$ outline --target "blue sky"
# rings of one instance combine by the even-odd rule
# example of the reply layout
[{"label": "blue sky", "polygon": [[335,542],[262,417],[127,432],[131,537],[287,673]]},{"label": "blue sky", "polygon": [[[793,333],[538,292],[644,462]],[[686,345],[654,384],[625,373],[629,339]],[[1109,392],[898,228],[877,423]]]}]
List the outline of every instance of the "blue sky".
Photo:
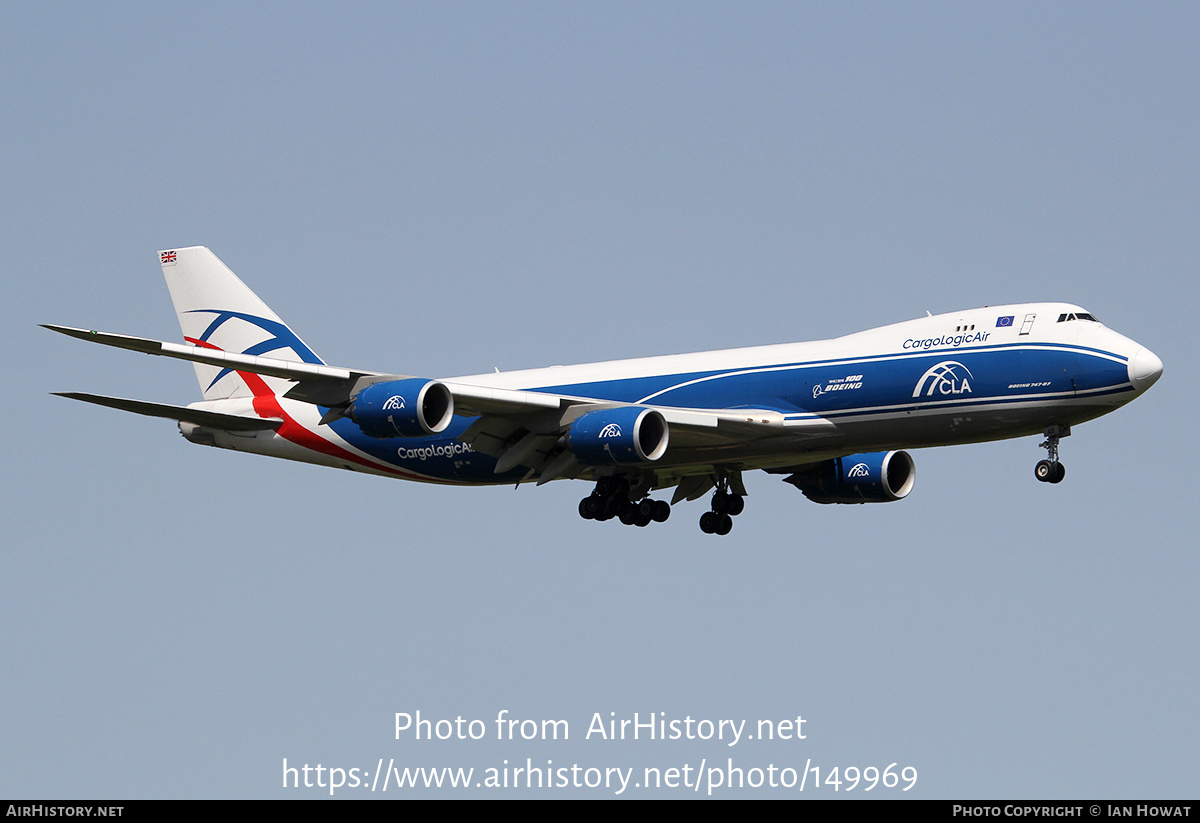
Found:
[{"label": "blue sky", "polygon": [[[733,756],[737,765],[915,766],[919,797],[1173,797],[1194,795],[1198,681],[1193,429],[1176,423],[1196,405],[1198,11],[1188,4],[617,4],[101,5],[7,4],[0,16],[4,367],[10,409],[5,430],[5,573],[0,581],[1,795],[53,797],[305,797],[321,793],[281,789],[281,761],[363,768],[391,758],[406,765],[488,767],[501,761],[662,768]],[[1053,488],[1033,480],[1038,439],[916,452],[916,491],[893,506],[816,506],[773,476],[750,476],[746,512],[726,539],[699,534],[700,504],[676,509],[668,524],[640,530],[579,520],[583,483],[464,490],[407,484],[189,446],[168,423],[69,402],[48,392],[79,389],[181,404],[198,398],[191,368],[56,338],[35,323],[62,323],[174,340],[179,334],[156,260],[158,248],[208,245],[330,363],[434,376],[828,337],[960,307],[1039,300],[1074,301],[1161,356],[1166,374],[1148,395],[1063,441],[1068,480]],[[584,741],[590,718],[611,712],[719,719],[807,718],[804,742]],[[515,717],[568,719],[570,742],[395,740],[393,714],[491,719],[503,708]],[[611,796],[572,788],[533,796]]]}]

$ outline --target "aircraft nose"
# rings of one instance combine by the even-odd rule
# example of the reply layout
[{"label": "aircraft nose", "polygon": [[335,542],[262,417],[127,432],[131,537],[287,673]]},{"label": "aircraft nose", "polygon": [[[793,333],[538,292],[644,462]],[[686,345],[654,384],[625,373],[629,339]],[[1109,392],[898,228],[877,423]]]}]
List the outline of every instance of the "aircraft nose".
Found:
[{"label": "aircraft nose", "polygon": [[1142,347],[1128,360],[1128,373],[1130,381],[1138,392],[1143,392],[1155,383],[1161,375],[1163,370],[1162,361],[1149,349]]}]

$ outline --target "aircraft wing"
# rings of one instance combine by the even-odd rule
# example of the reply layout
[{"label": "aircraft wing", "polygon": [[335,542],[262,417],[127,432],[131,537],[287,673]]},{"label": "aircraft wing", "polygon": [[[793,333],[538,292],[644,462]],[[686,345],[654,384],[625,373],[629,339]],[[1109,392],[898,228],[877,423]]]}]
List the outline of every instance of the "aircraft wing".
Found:
[{"label": "aircraft wing", "polygon": [[[696,449],[717,448],[773,437],[816,437],[834,435],[838,430],[832,422],[814,415],[788,418],[778,411],[765,409],[693,409],[647,404],[630,404],[602,399],[472,385],[454,381],[440,381],[453,397],[455,413],[480,418],[459,437],[478,450],[498,458],[497,474],[521,464],[541,472],[541,483],[557,477],[576,476],[584,467],[570,459],[570,453],[559,445],[563,432],[575,420],[593,410],[634,406],[656,410],[669,425],[671,446]],[[105,345],[293,381],[295,385],[283,395],[288,398],[329,408],[321,422],[326,424],[342,416],[358,393],[373,383],[411,378],[406,376],[227,352],[218,349],[63,326],[44,324],[45,328],[76,338]],[[129,411],[228,429],[256,428],[253,418],[81,393],[65,393],[69,397]]]},{"label": "aircraft wing", "polygon": [[[186,343],[182,344],[132,336],[43,323],[44,328],[83,340],[158,356],[162,356],[294,381],[298,385],[285,394],[289,398],[326,406],[336,406],[346,403],[363,387],[382,380],[405,379],[409,376],[285,360],[269,357],[233,353]],[[451,381],[442,381],[454,396],[456,413],[467,415],[523,416],[527,414],[565,409],[579,405],[598,407],[626,405],[609,401],[539,392],[478,386]],[[662,412],[668,423],[684,428],[738,430],[749,436],[785,425],[784,416],[777,411],[748,409],[690,409],[652,406]]]}]

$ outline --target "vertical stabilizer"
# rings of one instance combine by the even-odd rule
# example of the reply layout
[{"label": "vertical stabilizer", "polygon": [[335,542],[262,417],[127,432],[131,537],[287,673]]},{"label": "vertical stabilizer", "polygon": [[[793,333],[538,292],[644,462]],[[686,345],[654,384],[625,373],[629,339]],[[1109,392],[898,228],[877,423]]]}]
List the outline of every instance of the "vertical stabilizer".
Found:
[{"label": "vertical stabilizer", "polygon": [[[160,262],[185,340],[195,345],[230,352],[318,364],[323,362],[279,317],[205,246],[160,251]],[[197,363],[195,370],[205,400],[251,396],[262,391],[262,378],[254,378],[258,391],[235,371]],[[286,389],[287,382],[281,382],[272,390]]]}]

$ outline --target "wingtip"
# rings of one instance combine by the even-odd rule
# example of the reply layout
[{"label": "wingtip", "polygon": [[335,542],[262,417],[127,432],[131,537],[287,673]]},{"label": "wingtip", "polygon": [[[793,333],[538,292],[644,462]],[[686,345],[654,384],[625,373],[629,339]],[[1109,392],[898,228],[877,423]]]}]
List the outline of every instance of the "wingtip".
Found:
[{"label": "wingtip", "polygon": [[38,324],[40,327],[66,335],[78,337],[98,334],[94,330],[78,328],[54,324]]}]

